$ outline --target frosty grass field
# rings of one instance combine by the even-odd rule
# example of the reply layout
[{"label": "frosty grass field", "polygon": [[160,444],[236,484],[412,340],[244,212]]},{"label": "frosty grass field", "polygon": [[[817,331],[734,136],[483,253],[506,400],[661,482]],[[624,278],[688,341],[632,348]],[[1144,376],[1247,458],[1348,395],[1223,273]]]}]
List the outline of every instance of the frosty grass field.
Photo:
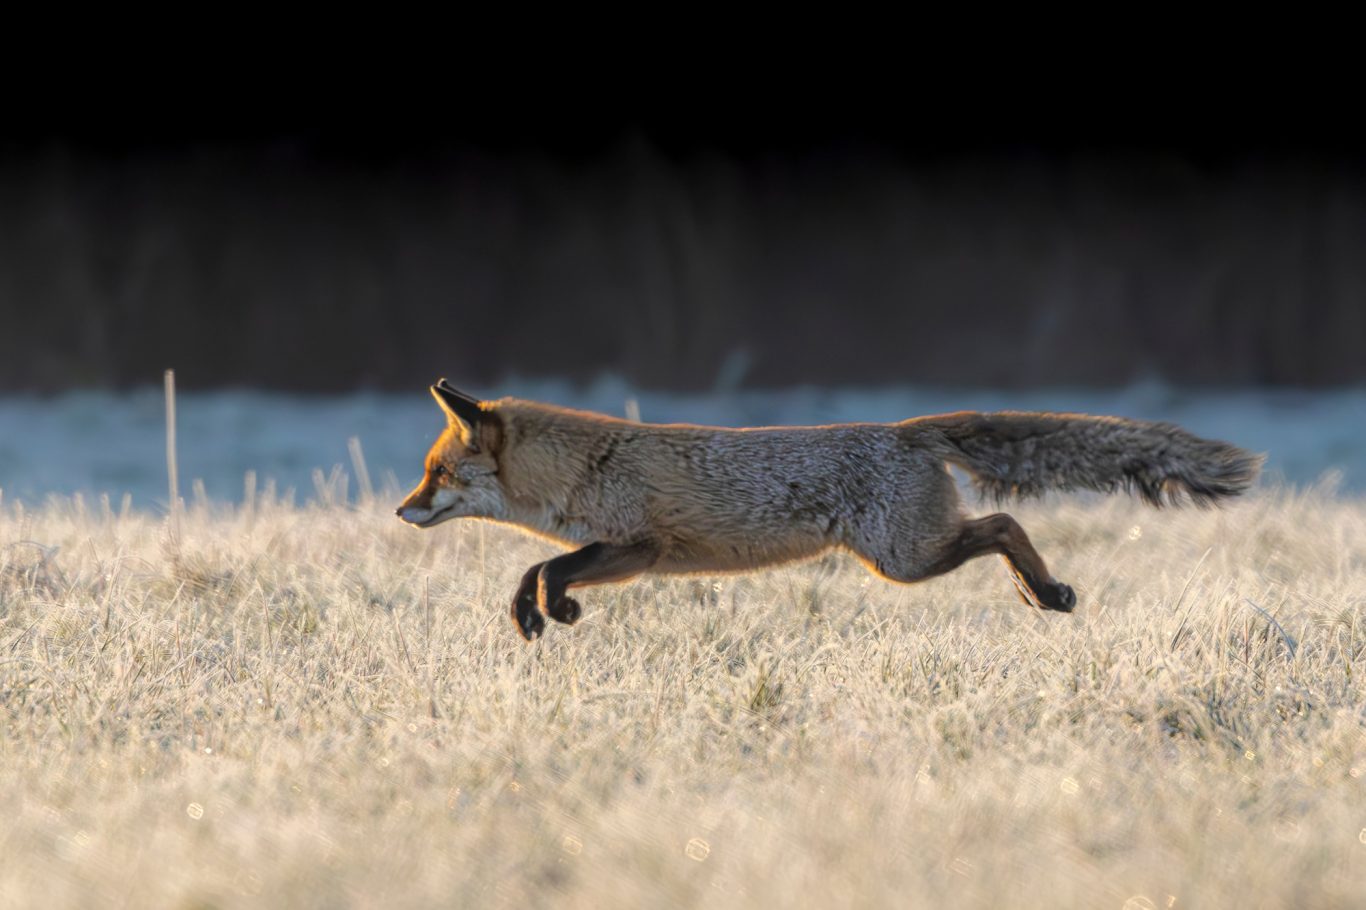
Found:
[{"label": "frosty grass field", "polygon": [[[1315,398],[1179,397],[1140,389],[1124,398],[1070,401],[1078,409],[1167,418],[1271,454],[1267,484],[1222,510],[1150,510],[1124,498],[1066,497],[1009,507],[1080,602],[1075,615],[1039,614],[1020,605],[999,562],[987,559],[914,587],[882,582],[842,555],[750,575],[644,580],[583,591],[584,621],[527,646],[507,615],[520,572],[555,548],[513,530],[467,520],[422,533],[393,518],[398,476],[412,475],[441,420],[430,402],[359,398],[319,405],[240,395],[184,396],[180,455],[189,508],[167,519],[160,397],[72,396],[61,402],[0,401],[0,408],[0,622],[0,907],[498,906],[635,907],[1358,907],[1366,890],[1366,515],[1362,391]],[[738,399],[724,422],[889,419],[946,409],[944,400],[807,392],[782,399]],[[316,463],[344,459],[351,433],[362,435],[383,495],[348,497],[341,472],[308,474]],[[1058,407],[1068,402],[953,396],[957,407]],[[699,420],[687,401],[644,400],[649,415]],[[1349,468],[1341,489],[1312,479],[1334,462]]]},{"label": "frosty grass field", "polygon": [[1123,499],[1064,498],[1013,508],[1061,578],[1076,586],[1081,606],[1074,616],[1034,613],[1019,604],[999,563],[988,559],[915,587],[883,583],[843,556],[746,576],[647,580],[585,591],[585,620],[528,646],[513,631],[506,603],[523,567],[553,551],[549,545],[498,526],[458,521],[427,533],[399,525],[387,501],[297,507],[273,501],[191,507],[177,522],[89,502],[0,503],[0,906],[130,906],[824,906],[1349,907],[1366,891],[1366,507],[1357,499],[1271,489],[1219,511],[1152,511]]}]

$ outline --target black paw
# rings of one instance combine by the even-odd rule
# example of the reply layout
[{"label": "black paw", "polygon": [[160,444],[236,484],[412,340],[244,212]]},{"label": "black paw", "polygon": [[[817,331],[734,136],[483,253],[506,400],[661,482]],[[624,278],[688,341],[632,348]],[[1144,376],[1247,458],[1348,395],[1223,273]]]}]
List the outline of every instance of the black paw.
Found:
[{"label": "black paw", "polygon": [[581,606],[575,599],[567,596],[563,596],[546,608],[547,615],[558,622],[571,625],[578,621],[581,616]]},{"label": "black paw", "polygon": [[1045,588],[1041,600],[1045,609],[1071,613],[1076,605],[1076,597],[1072,588],[1065,584],[1055,582]]},{"label": "black paw", "polygon": [[520,595],[513,602],[512,615],[520,633],[527,641],[532,641],[538,638],[543,634],[545,626],[545,619],[537,608],[534,596]]}]

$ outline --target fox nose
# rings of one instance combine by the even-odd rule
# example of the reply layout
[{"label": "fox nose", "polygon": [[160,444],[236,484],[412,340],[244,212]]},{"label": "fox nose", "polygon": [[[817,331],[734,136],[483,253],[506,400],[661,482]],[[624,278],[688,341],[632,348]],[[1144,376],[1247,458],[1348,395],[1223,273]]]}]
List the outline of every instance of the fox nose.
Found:
[{"label": "fox nose", "polygon": [[401,518],[403,514],[403,508],[404,507],[400,506],[395,509],[395,515]]}]

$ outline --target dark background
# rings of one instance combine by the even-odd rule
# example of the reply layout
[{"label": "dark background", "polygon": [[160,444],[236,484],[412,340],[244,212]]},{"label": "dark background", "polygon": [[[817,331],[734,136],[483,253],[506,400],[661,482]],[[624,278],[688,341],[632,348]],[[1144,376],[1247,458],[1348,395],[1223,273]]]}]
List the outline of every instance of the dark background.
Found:
[{"label": "dark background", "polygon": [[1059,108],[1044,94],[978,108],[959,96],[939,103],[804,105],[802,98],[736,97],[727,106],[600,110],[564,97],[533,108],[501,102],[298,122],[284,105],[266,117],[100,113],[8,123],[0,137],[0,392],[144,386],[175,366],[182,388],[249,387],[311,391],[417,388],[440,375],[487,387],[510,375],[590,378],[610,371],[649,388],[777,387],[804,384],[950,383],[1010,388],[1062,384],[1116,385],[1154,377],[1180,384],[1325,386],[1366,382],[1366,144],[1306,106],[1214,92],[1153,112],[1134,94],[1120,103]]}]

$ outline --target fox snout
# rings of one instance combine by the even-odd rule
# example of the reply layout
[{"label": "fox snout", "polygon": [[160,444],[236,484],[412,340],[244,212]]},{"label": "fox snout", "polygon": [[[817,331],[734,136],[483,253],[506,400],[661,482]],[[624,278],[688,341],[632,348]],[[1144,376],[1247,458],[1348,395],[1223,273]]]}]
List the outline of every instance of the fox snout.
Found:
[{"label": "fox snout", "polygon": [[454,518],[467,517],[501,519],[507,515],[507,504],[501,487],[493,473],[479,473],[476,466],[468,466],[463,472],[468,480],[457,479],[447,469],[440,473],[431,471],[423,482],[397,508],[395,514],[405,522],[421,528],[429,528]]},{"label": "fox snout", "polygon": [[437,490],[428,480],[424,480],[396,509],[394,514],[405,522],[418,526],[422,526],[430,522],[438,510],[434,508],[434,496]]},{"label": "fox snout", "polygon": [[430,510],[425,510],[415,509],[411,507],[399,506],[395,512],[396,516],[406,523],[421,527],[426,526],[430,521]]}]

